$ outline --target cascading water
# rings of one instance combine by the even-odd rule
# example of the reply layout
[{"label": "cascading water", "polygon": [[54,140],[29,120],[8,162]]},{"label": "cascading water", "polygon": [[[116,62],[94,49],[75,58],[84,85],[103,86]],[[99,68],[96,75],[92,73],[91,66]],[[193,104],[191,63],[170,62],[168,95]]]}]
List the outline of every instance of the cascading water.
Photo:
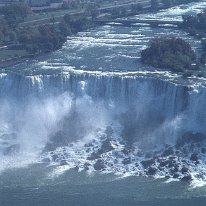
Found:
[{"label": "cascading water", "polygon": [[[34,162],[49,162],[53,164],[67,164],[71,167],[79,167],[79,169],[88,169],[92,170],[92,163],[97,170],[106,169],[110,172],[121,173],[143,171],[142,166],[139,162],[143,159],[143,150],[146,156],[152,151],[163,151],[166,145],[170,145],[174,146],[177,142],[187,132],[200,133],[205,136],[205,109],[204,111],[205,87],[198,88],[198,92],[189,87],[160,78],[140,76],[121,76],[113,74],[106,75],[94,74],[73,74],[26,76],[11,74],[2,74],[0,81],[1,88],[0,93],[0,99],[1,105],[0,112],[1,116],[0,123],[0,152],[2,161],[1,168],[4,169],[13,166],[17,166]],[[125,167],[125,164],[132,163],[132,160],[136,165]],[[106,162],[104,166],[99,163],[100,159]],[[164,175],[163,171],[159,175]]]},{"label": "cascading water", "polygon": [[[172,177],[182,179],[199,178],[205,179],[206,175],[205,166],[206,143],[205,116],[205,99],[206,91],[204,78],[184,78],[178,74],[172,74],[167,71],[156,71],[140,63],[138,51],[144,48],[152,37],[168,35],[181,37],[188,41],[197,52],[201,50],[199,41],[189,37],[187,33],[174,28],[162,28],[138,27],[134,26],[128,27],[113,25],[111,24],[88,31],[79,33],[75,36],[69,37],[63,48],[45,57],[41,57],[15,66],[2,71],[0,77],[0,171],[7,168],[16,167],[33,163],[44,163],[49,165],[64,166],[80,170],[95,171],[118,174],[149,175],[160,177]],[[182,20],[181,15],[185,13],[200,12],[205,8],[205,2],[200,2],[178,7],[154,14],[146,14],[129,17],[129,19],[151,19]]]}]

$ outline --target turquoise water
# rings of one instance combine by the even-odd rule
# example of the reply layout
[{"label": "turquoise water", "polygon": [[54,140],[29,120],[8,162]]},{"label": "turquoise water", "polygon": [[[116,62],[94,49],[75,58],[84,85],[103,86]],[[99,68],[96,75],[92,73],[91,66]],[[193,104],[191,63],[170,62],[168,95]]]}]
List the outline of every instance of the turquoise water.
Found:
[{"label": "turquoise water", "polygon": [[56,205],[81,206],[150,206],[179,206],[203,206],[206,202],[206,187],[193,188],[186,182],[174,182],[166,183],[166,179],[156,180],[152,178],[134,177],[129,177],[121,178],[110,175],[95,174],[91,175],[84,172],[78,172],[74,169],[67,171],[61,175],[55,177],[51,175],[55,168],[39,165],[34,165],[31,167],[20,169],[10,170],[0,175],[0,205],[7,206],[15,205],[16,206],[25,206],[48,205],[52,206]]}]

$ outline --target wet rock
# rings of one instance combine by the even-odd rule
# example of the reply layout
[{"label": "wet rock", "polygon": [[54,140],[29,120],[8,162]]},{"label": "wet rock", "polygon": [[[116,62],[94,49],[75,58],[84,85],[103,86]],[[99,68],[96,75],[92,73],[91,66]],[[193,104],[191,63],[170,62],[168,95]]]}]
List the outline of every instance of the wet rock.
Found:
[{"label": "wet rock", "polygon": [[87,160],[95,160],[100,158],[101,156],[101,154],[97,152],[93,152],[88,158],[87,156]]},{"label": "wet rock", "polygon": [[126,158],[121,162],[125,165],[132,163],[131,162],[131,158],[129,157],[130,158]]},{"label": "wet rock", "polygon": [[176,166],[176,162],[170,160],[168,166],[168,168],[171,168]]},{"label": "wet rock", "polygon": [[138,157],[143,157],[144,153],[142,151],[138,151],[137,154]]},{"label": "wet rock", "polygon": [[156,167],[152,166],[150,166],[147,172],[147,175],[151,175],[151,176],[156,174],[156,173],[158,169]]},{"label": "wet rock", "polygon": [[67,165],[67,161],[63,159],[63,160],[60,161],[60,165],[62,166]]},{"label": "wet rock", "polygon": [[206,154],[206,148],[202,148],[201,151],[201,153]]},{"label": "wet rock", "polygon": [[173,172],[178,172],[179,170],[179,166],[177,165],[175,165],[173,169]]},{"label": "wet rock", "polygon": [[73,168],[77,171],[79,171],[79,168],[80,167],[76,166]]},{"label": "wet rock", "polygon": [[85,144],[84,147],[93,147],[93,144],[91,143],[87,143],[89,144]]},{"label": "wet rock", "polygon": [[153,164],[155,164],[155,160],[154,159],[151,159],[147,160],[141,161],[141,165],[142,164],[144,168],[147,168]]},{"label": "wet rock", "polygon": [[191,181],[192,180],[192,176],[189,174],[187,175],[186,175],[180,179],[183,181]]},{"label": "wet rock", "polygon": [[102,153],[104,153],[114,150],[114,147],[112,145],[110,140],[108,139],[104,141],[101,147],[101,149],[100,149]]},{"label": "wet rock", "polygon": [[50,158],[46,157],[47,158],[43,158],[42,161],[44,163],[49,163],[50,162]]},{"label": "wet rock", "polygon": [[91,166],[91,164],[86,162],[84,165],[84,169],[87,170],[89,170],[89,166]]},{"label": "wet rock", "polygon": [[104,162],[103,161],[99,159],[100,160],[96,160],[98,161],[93,165],[94,169],[98,171],[104,169],[105,167]]},{"label": "wet rock", "polygon": [[177,173],[177,172],[173,174],[173,178],[179,178],[180,177],[180,173]]},{"label": "wet rock", "polygon": [[86,153],[90,153],[91,152],[91,148],[87,148],[86,151]]},{"label": "wet rock", "polygon": [[126,148],[125,147],[122,151],[125,155],[129,155],[130,154],[130,150]]},{"label": "wet rock", "polygon": [[152,158],[152,153],[146,153],[145,156],[145,158]]},{"label": "wet rock", "polygon": [[194,162],[198,161],[198,157],[197,154],[193,153],[190,158],[191,161],[196,161]]},{"label": "wet rock", "polygon": [[55,161],[58,159],[58,155],[56,154],[52,154],[52,160]]},{"label": "wet rock", "polygon": [[174,154],[174,151],[172,147],[168,147],[162,154],[162,157],[166,157]]},{"label": "wet rock", "polygon": [[168,179],[172,177],[168,174],[166,174],[165,177],[166,178]]},{"label": "wet rock", "polygon": [[170,160],[161,159],[157,160],[159,161],[159,165],[160,167],[164,167],[168,165],[170,162]]},{"label": "wet rock", "polygon": [[183,166],[181,170],[182,174],[183,174],[187,173],[189,170],[185,165],[184,168]]},{"label": "wet rock", "polygon": [[102,144],[101,148],[97,150],[98,151],[92,153],[90,157],[86,158],[89,160],[92,160],[99,159],[103,153],[106,153],[111,151],[115,149],[114,148],[112,145],[110,140],[108,139],[106,140],[105,140]]}]

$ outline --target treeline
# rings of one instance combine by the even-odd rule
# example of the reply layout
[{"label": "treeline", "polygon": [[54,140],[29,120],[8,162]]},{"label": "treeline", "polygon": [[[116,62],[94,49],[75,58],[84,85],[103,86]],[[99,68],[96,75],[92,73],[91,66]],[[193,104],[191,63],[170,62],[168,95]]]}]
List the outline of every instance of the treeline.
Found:
[{"label": "treeline", "polygon": [[13,4],[13,5],[1,7],[0,10],[1,19],[0,20],[1,21],[0,26],[0,42],[3,43],[15,42],[18,38],[19,31],[18,28],[18,24],[24,21],[25,17],[26,17],[31,14],[32,14],[31,8],[29,7],[25,4]]},{"label": "treeline", "polygon": [[173,38],[166,37],[163,37],[161,38],[155,38],[151,40],[149,45],[146,49],[141,52],[141,59],[143,63],[153,66],[158,68],[169,69],[176,72],[182,72],[186,70],[196,69],[193,65],[196,59],[196,56],[189,43],[180,38],[171,37]]},{"label": "treeline", "polygon": [[0,22],[1,20],[0,27],[0,42],[3,44],[14,43],[18,42],[19,33],[19,29],[18,27],[19,23],[23,22],[24,20],[27,16],[32,14],[31,8],[26,4],[22,3],[18,4],[13,4],[8,6],[0,7],[0,13],[1,17]]},{"label": "treeline", "polygon": [[92,22],[84,15],[77,17],[70,17],[69,15],[65,15],[59,23],[55,22],[55,18],[51,18],[49,22],[46,24],[34,26],[33,25],[29,26],[19,26],[20,23],[24,22],[24,20],[27,16],[32,14],[31,8],[24,4],[13,4],[13,5],[2,7],[0,11],[1,16],[0,33],[0,45],[11,45],[16,49],[25,49],[30,54],[36,54],[48,52],[61,48],[61,47],[66,40],[66,37],[88,28],[92,25]]},{"label": "treeline", "polygon": [[47,24],[38,26],[38,28],[34,33],[34,29],[29,30],[25,30],[23,29],[20,36],[19,37],[19,43],[21,43],[26,49],[29,53],[36,54],[48,52],[61,48],[63,44],[66,40],[67,35],[71,35],[83,30],[91,26],[91,22],[87,19],[85,17],[81,17],[73,19],[68,15],[65,15],[63,19],[60,23],[56,24]]}]

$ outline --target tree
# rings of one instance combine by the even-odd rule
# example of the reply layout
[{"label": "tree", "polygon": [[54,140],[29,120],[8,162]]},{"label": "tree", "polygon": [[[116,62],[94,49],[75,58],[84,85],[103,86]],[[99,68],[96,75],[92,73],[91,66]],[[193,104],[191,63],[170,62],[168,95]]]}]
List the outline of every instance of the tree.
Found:
[{"label": "tree", "polygon": [[164,69],[168,68],[172,70],[173,71],[181,71],[189,69],[192,69],[192,63],[196,60],[196,56],[189,43],[180,38],[154,38],[150,43],[149,47],[142,51],[141,54],[141,58],[143,63],[151,65],[155,67],[164,68]]},{"label": "tree", "polygon": [[66,14],[63,19],[64,19],[64,20],[67,24],[71,23],[71,16],[68,14]]},{"label": "tree", "polygon": [[18,39],[19,43],[26,44],[30,42],[31,38],[32,37],[27,34],[21,34]]},{"label": "tree", "polygon": [[17,20],[17,18],[20,18],[24,20],[24,18],[28,16],[28,15],[32,13],[31,9],[28,5],[21,3],[23,4],[13,4],[6,6],[5,6],[1,9],[1,13],[5,16],[6,19],[11,20]]},{"label": "tree", "polygon": [[60,22],[59,27],[59,29],[62,35],[63,34],[65,36],[67,36],[71,34],[72,33],[71,30],[70,25],[68,25],[65,21],[61,21],[63,22]]}]

